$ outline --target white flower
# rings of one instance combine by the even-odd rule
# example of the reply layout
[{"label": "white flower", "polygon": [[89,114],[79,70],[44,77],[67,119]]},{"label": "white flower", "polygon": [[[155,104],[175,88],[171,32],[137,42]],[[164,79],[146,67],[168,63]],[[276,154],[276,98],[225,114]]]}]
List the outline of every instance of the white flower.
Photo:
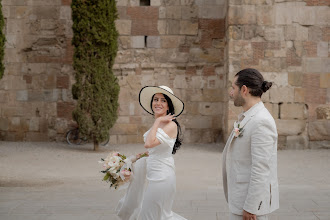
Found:
[{"label": "white flower", "polygon": [[119,176],[119,174],[115,172],[110,174],[112,175],[111,176],[115,179],[117,179]]},{"label": "white flower", "polygon": [[237,137],[235,138],[243,136],[242,133],[244,130],[243,128],[240,128],[240,124],[239,123],[237,127],[234,127],[234,137]]},{"label": "white flower", "polygon": [[114,156],[110,158],[108,164],[110,167],[115,167],[119,166],[120,158],[121,157],[115,156]]}]

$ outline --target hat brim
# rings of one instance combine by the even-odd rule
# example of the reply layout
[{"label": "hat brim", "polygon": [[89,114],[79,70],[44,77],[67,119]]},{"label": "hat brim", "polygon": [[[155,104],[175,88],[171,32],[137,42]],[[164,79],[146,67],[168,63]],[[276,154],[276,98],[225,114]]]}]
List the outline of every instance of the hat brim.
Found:
[{"label": "hat brim", "polygon": [[139,102],[142,108],[147,112],[152,115],[154,115],[150,105],[151,101],[152,98],[154,94],[161,93],[167,95],[171,100],[173,104],[174,108],[174,116],[177,117],[183,112],[184,108],[184,103],[177,97],[168,91],[162,88],[155,86],[145,86],[140,90],[139,97]]}]

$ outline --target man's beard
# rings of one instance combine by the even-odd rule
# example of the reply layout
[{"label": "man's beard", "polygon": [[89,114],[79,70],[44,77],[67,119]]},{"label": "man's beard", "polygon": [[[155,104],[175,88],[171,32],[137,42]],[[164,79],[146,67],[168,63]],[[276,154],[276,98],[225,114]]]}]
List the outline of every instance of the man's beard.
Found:
[{"label": "man's beard", "polygon": [[234,100],[234,106],[239,107],[244,105],[245,104],[245,100],[243,98],[239,93],[238,95]]}]

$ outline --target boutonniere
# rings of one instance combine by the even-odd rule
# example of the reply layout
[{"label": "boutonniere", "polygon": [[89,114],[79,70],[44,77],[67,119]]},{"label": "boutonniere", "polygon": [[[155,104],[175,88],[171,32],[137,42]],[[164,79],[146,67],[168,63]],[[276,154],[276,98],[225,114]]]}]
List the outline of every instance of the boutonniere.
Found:
[{"label": "boutonniere", "polygon": [[235,138],[240,137],[244,135],[242,134],[244,130],[243,128],[240,128],[240,124],[238,124],[237,127],[234,128],[234,134],[235,132],[234,136],[237,137]]}]

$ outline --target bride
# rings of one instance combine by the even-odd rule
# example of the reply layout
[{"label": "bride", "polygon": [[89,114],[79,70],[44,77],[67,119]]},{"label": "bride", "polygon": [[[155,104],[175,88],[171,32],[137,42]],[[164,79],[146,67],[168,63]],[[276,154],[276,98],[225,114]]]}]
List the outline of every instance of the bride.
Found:
[{"label": "bride", "polygon": [[175,195],[176,187],[176,181],[174,160],[172,156],[179,149],[181,144],[180,135],[180,126],[176,119],[182,112],[184,108],[184,103],[174,95],[172,90],[165,86],[147,86],[141,89],[139,96],[139,102],[143,109],[154,116],[155,120],[152,126],[144,135],[145,148],[148,148],[148,157],[139,158],[141,154],[136,155],[136,162],[133,167],[133,176],[124,197],[120,200],[116,210],[118,217],[122,220],[187,220],[171,211]]}]

